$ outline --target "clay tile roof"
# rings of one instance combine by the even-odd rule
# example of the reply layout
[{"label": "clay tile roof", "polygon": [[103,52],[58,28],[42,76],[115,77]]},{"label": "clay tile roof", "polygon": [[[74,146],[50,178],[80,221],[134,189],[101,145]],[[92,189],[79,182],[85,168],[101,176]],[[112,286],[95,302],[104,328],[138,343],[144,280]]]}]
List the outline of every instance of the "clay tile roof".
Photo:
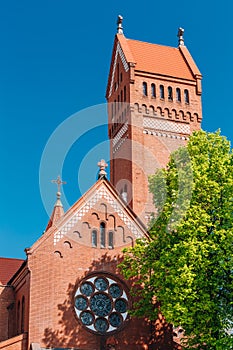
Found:
[{"label": "clay tile roof", "polygon": [[8,258],[1,258],[0,256],[0,284],[4,284],[5,285],[17,271],[21,266],[24,261],[25,260],[20,259]]},{"label": "clay tile roof", "polygon": [[195,79],[179,48],[165,46],[138,41],[136,40],[126,39],[131,52],[136,63],[135,69],[139,71],[147,72],[174,77],[191,80],[195,80]]}]

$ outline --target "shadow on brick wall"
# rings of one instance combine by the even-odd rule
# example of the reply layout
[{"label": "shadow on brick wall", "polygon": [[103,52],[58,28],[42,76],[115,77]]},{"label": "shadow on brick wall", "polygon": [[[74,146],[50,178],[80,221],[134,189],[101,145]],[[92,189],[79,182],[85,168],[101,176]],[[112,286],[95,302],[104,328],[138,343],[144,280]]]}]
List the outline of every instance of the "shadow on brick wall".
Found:
[{"label": "shadow on brick wall", "polygon": [[[98,335],[86,330],[80,323],[76,316],[74,309],[74,294],[81,280],[90,274],[96,272],[102,272],[111,274],[114,270],[114,275],[123,280],[117,267],[123,257],[115,256],[114,258],[106,253],[100,259],[93,261],[88,270],[81,278],[77,279],[75,284],[69,284],[67,288],[66,295],[63,303],[57,305],[57,319],[56,328],[53,329],[48,327],[44,330],[43,345],[48,348],[72,348],[82,350],[105,350],[109,349],[116,350],[130,349],[137,350],[180,350],[179,345],[174,342],[172,338],[172,327],[166,323],[164,317],[160,314],[157,320],[153,323],[146,320],[130,317],[126,320],[123,328],[117,332],[106,336]],[[130,282],[126,288],[130,288]]]}]

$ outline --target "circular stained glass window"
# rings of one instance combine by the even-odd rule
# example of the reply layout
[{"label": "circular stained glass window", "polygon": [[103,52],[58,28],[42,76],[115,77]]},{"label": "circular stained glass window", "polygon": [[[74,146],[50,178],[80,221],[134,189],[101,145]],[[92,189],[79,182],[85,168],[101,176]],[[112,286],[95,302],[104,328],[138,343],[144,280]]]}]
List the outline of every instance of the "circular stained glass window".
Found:
[{"label": "circular stained glass window", "polygon": [[94,292],[94,288],[92,284],[88,282],[86,282],[82,284],[80,288],[81,291],[84,295],[89,297]]},{"label": "circular stained glass window", "polygon": [[103,334],[117,331],[123,324],[127,317],[128,311],[128,298],[122,282],[118,278],[110,276],[112,277],[97,273],[92,275],[81,282],[75,294],[75,311],[77,316],[84,327],[91,331],[99,334]]},{"label": "circular stained glass window", "polygon": [[119,313],[115,312],[111,314],[109,318],[109,322],[111,326],[115,327],[119,327],[121,325],[122,321],[122,317]]},{"label": "circular stained glass window", "polygon": [[90,300],[90,306],[92,311],[98,316],[106,316],[111,312],[112,306],[111,299],[106,294],[102,293],[98,293],[98,294],[93,295]]},{"label": "circular stained glass window", "polygon": [[105,291],[108,287],[108,281],[106,279],[102,278],[97,278],[94,283],[96,288],[100,291]]},{"label": "circular stained glass window", "polygon": [[118,284],[115,283],[113,284],[109,287],[109,291],[110,295],[114,298],[119,298],[122,294],[122,290]]},{"label": "circular stained glass window", "polygon": [[103,333],[105,333],[107,330],[109,326],[107,320],[104,318],[97,318],[95,322],[95,328],[98,332]]},{"label": "circular stained glass window", "polygon": [[80,314],[80,318],[83,324],[88,326],[92,324],[93,324],[94,320],[94,317],[92,313],[88,311],[85,311]]},{"label": "circular stained glass window", "polygon": [[88,304],[87,299],[82,296],[78,296],[75,300],[75,306],[78,310],[82,310],[86,309]]}]

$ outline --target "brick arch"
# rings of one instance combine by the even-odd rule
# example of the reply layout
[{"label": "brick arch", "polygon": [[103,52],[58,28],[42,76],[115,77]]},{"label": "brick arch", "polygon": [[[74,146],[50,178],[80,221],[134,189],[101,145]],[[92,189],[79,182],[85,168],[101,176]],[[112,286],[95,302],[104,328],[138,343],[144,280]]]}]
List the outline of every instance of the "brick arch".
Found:
[{"label": "brick arch", "polygon": [[177,111],[174,109],[172,109],[171,114],[172,118],[175,119],[175,118],[178,119]]},{"label": "brick arch", "polygon": [[155,109],[153,105],[150,105],[149,108],[149,114],[150,114],[154,115],[155,113]]},{"label": "brick arch", "polygon": [[168,108],[164,108],[164,117],[169,118],[170,116],[169,109]]},{"label": "brick arch", "polygon": [[142,104],[141,110],[142,108],[142,113],[147,113],[147,106],[144,104]]},{"label": "brick arch", "polygon": [[186,118],[184,114],[183,110],[180,110],[179,112],[179,116],[181,120],[186,120]]},{"label": "brick arch", "polygon": [[158,106],[157,109],[157,114],[161,116],[163,115],[162,110],[162,108]]}]

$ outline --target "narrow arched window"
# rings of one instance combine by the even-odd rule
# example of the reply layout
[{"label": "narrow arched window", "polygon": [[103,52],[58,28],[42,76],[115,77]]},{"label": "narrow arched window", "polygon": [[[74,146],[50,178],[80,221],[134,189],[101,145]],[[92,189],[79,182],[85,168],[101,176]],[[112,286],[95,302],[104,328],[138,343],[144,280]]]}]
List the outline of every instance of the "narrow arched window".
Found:
[{"label": "narrow arched window", "polygon": [[126,86],[124,86],[124,102],[126,102]]},{"label": "narrow arched window", "polygon": [[184,99],[185,103],[189,103],[189,92],[186,88],[184,91]]},{"label": "narrow arched window", "polygon": [[164,86],[162,85],[160,85],[160,98],[163,99],[164,99]]},{"label": "narrow arched window", "polygon": [[105,246],[105,223],[101,223],[100,226],[100,244],[101,248],[104,248]]},{"label": "narrow arched window", "polygon": [[172,88],[170,85],[168,88],[168,100],[172,101],[173,99],[173,93]]},{"label": "narrow arched window", "polygon": [[177,102],[181,102],[181,93],[180,88],[176,88],[176,100]]},{"label": "narrow arched window", "polygon": [[91,238],[92,242],[92,247],[97,247],[97,232],[98,231],[94,230],[93,229]]},{"label": "narrow arched window", "polygon": [[147,83],[145,82],[144,81],[142,85],[143,89],[143,95],[146,96],[148,95],[147,90]]},{"label": "narrow arched window", "polygon": [[151,97],[155,98],[156,96],[155,84],[153,82],[151,85]]},{"label": "narrow arched window", "polygon": [[18,301],[17,308],[17,334],[20,334],[20,301]]},{"label": "narrow arched window", "polygon": [[108,235],[108,246],[111,250],[112,249],[114,248],[113,243],[113,233],[111,230]]},{"label": "narrow arched window", "polygon": [[25,300],[24,295],[22,299],[21,312],[21,333],[25,332],[24,331],[25,311]]}]

